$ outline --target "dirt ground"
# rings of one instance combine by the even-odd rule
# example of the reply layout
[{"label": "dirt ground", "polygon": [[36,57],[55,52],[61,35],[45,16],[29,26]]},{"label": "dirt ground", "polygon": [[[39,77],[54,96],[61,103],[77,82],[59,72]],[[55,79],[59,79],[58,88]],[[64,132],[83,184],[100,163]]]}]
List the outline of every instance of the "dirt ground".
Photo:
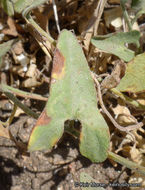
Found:
[{"label": "dirt ground", "polygon": [[[127,183],[130,173],[129,169],[124,170],[122,166],[118,165],[115,169],[108,159],[104,163],[98,164],[92,164],[89,160],[84,157],[80,155],[78,148],[78,141],[69,135],[65,134],[62,139],[58,146],[54,148],[52,152],[34,152],[26,155],[22,155],[13,142],[4,138],[0,138],[0,190],[32,190],[30,189],[38,190],[49,190],[47,189],[56,190],[65,190],[80,189],[79,187],[75,187],[76,183],[80,181],[80,173],[85,172],[91,176],[98,181],[98,183],[108,184],[111,183]],[[13,133],[17,134],[21,139],[26,140],[35,120],[26,116],[21,116],[18,120],[14,122],[11,128],[13,128]],[[109,187],[104,188],[108,190],[117,189],[108,186]],[[123,187],[127,190],[128,188]]]},{"label": "dirt ground", "polygon": [[[143,190],[145,188],[139,187],[132,189],[128,186],[130,178],[133,174],[133,171],[108,159],[102,163],[93,163],[79,153],[79,140],[66,133],[65,133],[57,145],[51,151],[23,152],[20,148],[16,147],[15,143],[9,139],[0,136],[0,190],[86,190],[95,190],[95,187],[89,188],[81,188],[80,177],[81,173],[84,172],[94,178],[96,183],[108,190],[114,190],[118,189],[129,190]],[[51,62],[46,56],[30,33],[23,18],[18,14],[12,17],[8,17],[0,7],[0,24],[4,27],[0,31],[4,36],[0,41],[3,42],[17,38],[18,42],[13,47],[11,51],[7,52],[3,59],[5,64],[0,70],[0,77],[1,81],[16,88],[30,92],[34,92],[43,96],[48,97],[49,93],[49,89]],[[82,39],[83,33],[87,27],[87,23],[90,23],[93,11],[97,9],[96,1],[80,1],[65,1],[57,1],[59,10],[60,27],[75,31],[75,33],[80,43]],[[116,57],[106,53],[96,52],[93,48],[89,51],[85,41],[82,46],[86,55],[90,69],[98,74],[111,73],[114,66],[114,61],[118,60]],[[19,110],[18,111],[12,123],[9,127],[10,131],[19,143],[27,143],[31,132],[36,120],[30,117]],[[130,151],[133,146],[131,142],[126,140],[126,136],[116,131],[113,125],[105,118],[110,128],[111,137],[110,146],[111,151],[119,150],[120,155],[125,156],[133,161],[137,161],[131,157]],[[57,40],[58,34],[52,9],[52,5],[48,3],[43,9],[33,11],[33,15],[42,28],[47,31],[49,26],[51,35]],[[119,104],[118,110],[123,108],[130,110],[131,114],[139,121],[143,119],[144,110],[137,110],[124,104],[108,93],[104,94],[104,101],[111,114],[115,117],[113,110]],[[105,7],[99,26],[98,33],[103,35],[123,30],[122,28],[118,29],[111,25],[107,26],[107,13],[105,17],[105,10],[115,9],[119,7],[119,0],[110,0]],[[0,119],[4,122],[9,118],[12,111],[13,105],[4,94],[0,93]],[[31,100],[27,98],[18,97],[19,99],[34,111],[40,115],[45,105],[45,102]],[[34,76],[32,71],[31,77],[23,71],[26,66],[29,71],[31,65],[36,66],[35,71],[39,71],[39,75]],[[22,53],[25,58],[25,64],[18,59]],[[144,131],[137,134],[137,137],[144,137]],[[34,78],[32,87],[27,80]],[[137,151],[138,155],[143,155],[141,160],[144,160],[144,153]],[[139,138],[140,142],[138,146],[142,148],[143,140]],[[124,143],[120,150],[119,147],[122,142]],[[89,57],[91,51],[94,53]],[[135,156],[136,152],[131,155]],[[64,6],[66,2],[68,6]]]}]

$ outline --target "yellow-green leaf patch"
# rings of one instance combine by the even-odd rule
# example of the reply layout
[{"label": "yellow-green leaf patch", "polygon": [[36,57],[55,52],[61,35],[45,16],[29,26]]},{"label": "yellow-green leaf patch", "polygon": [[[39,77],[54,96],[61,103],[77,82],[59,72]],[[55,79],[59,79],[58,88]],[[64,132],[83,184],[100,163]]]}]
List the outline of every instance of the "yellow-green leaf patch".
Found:
[{"label": "yellow-green leaf patch", "polygon": [[104,161],[107,157],[107,153],[109,145],[109,132],[108,127],[104,119],[100,113],[97,107],[96,91],[92,77],[91,78],[89,67],[83,52],[74,35],[70,32],[64,29],[60,34],[58,41],[56,50],[54,56],[50,90],[50,95],[48,101],[44,110],[37,122],[34,128],[30,137],[28,148],[31,151],[36,150],[49,149],[53,147],[57,142],[61,138],[64,131],[64,125],[65,121],[70,120],[80,120],[82,127],[80,138],[80,153],[94,162],[99,162]]}]

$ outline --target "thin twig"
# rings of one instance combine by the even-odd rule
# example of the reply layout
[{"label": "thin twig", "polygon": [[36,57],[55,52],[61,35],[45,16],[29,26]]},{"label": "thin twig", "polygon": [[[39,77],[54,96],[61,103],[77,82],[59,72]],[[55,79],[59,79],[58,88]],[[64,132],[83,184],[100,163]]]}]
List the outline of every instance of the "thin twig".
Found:
[{"label": "thin twig", "polygon": [[59,19],[58,20],[57,7],[55,1],[56,0],[52,0],[53,6],[54,15],[57,28],[58,32],[59,34],[60,32]]},{"label": "thin twig", "polygon": [[127,132],[128,134],[128,132],[133,130],[138,129],[143,126],[143,122],[138,123],[133,125],[130,125],[126,127],[124,127],[118,124],[111,115],[106,108],[103,102],[102,97],[100,85],[94,73],[91,73],[92,76],[96,84],[98,91],[98,96],[100,105],[102,108],[104,112],[109,118],[115,127],[119,129],[121,131]]},{"label": "thin twig", "polygon": [[96,8],[94,15],[97,17],[96,21],[94,25],[94,36],[98,35],[97,34],[99,23],[100,20],[104,9],[105,5],[107,1],[108,0],[100,0],[98,4],[97,9]]}]

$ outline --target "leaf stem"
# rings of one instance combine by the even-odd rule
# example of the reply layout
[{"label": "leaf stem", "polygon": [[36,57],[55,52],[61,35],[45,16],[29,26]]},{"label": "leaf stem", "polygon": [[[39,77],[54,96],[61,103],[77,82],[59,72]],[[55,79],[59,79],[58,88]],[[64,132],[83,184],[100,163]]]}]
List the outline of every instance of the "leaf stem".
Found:
[{"label": "leaf stem", "polygon": [[106,108],[103,102],[102,97],[100,85],[97,79],[95,74],[93,73],[91,73],[92,76],[96,84],[98,90],[98,94],[99,102],[104,112],[108,117],[116,128],[117,128],[121,131],[127,132],[128,133],[132,136],[129,132],[132,130],[138,129],[144,125],[143,122],[138,123],[136,124],[130,125],[126,127],[124,127],[118,124],[111,115]]},{"label": "leaf stem", "polygon": [[136,172],[140,173],[144,175],[145,175],[145,167],[138,165],[138,164],[128,160],[127,159],[120,156],[112,152],[108,151],[108,158],[109,158],[117,162],[117,163],[121,163],[120,164],[125,166],[130,169],[135,171]]},{"label": "leaf stem", "polygon": [[132,31],[132,25],[127,11],[125,7],[125,3],[124,0],[121,0],[120,3],[123,13],[123,15],[128,26],[129,31]]},{"label": "leaf stem", "polygon": [[9,92],[5,92],[6,96],[11,100],[19,107],[28,115],[35,118],[36,119],[40,116],[34,112],[25,105],[20,102],[14,95]]},{"label": "leaf stem", "polygon": [[0,87],[0,91],[3,91],[5,94],[5,92],[9,92],[21,97],[34,99],[39,100],[46,101],[49,99],[47,98],[37,94],[33,93],[26,92],[12,87],[5,84],[1,84]]}]

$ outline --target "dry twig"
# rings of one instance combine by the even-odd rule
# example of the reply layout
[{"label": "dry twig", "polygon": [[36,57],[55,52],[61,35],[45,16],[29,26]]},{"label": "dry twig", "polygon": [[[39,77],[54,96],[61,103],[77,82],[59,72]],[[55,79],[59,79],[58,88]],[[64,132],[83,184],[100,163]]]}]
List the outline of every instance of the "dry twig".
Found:
[{"label": "dry twig", "polygon": [[124,127],[118,124],[111,115],[106,108],[103,102],[102,97],[100,85],[97,79],[96,74],[92,73],[91,72],[92,77],[94,80],[96,84],[98,92],[98,97],[100,105],[105,114],[106,114],[111,121],[115,127],[121,131],[122,131],[126,132],[130,134],[129,132],[133,130],[138,129],[143,126],[143,122],[140,122],[136,124],[130,125],[126,127]]}]

